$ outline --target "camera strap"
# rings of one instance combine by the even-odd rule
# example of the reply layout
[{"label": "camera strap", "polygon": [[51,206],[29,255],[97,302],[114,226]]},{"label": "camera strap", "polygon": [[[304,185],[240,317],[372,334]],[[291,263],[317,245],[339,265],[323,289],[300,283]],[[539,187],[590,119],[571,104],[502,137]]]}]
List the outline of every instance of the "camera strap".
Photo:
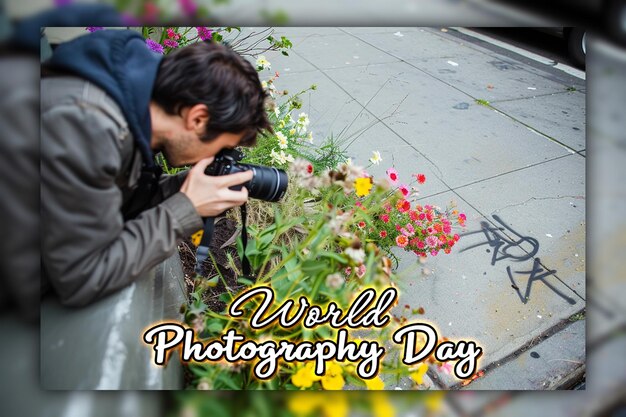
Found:
[{"label": "camera strap", "polygon": [[[195,272],[199,275],[203,275],[203,263],[209,256],[209,248],[214,232],[214,223],[215,219],[212,217],[207,217],[204,221],[204,228],[202,237],[196,252],[196,261]],[[245,277],[249,277],[251,273],[251,267],[248,259],[246,255],[246,250],[248,238],[246,221],[247,223],[247,205],[245,204],[241,206],[241,213],[242,229],[241,233],[243,252],[243,256],[241,260],[242,266],[242,272]]]}]

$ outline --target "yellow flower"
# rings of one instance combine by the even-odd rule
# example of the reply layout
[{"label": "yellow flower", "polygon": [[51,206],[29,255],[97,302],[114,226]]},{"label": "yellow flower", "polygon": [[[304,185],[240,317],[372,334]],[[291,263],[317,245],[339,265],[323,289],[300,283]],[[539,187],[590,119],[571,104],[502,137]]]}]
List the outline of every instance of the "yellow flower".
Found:
[{"label": "yellow flower", "polygon": [[330,362],[327,366],[325,374],[321,379],[322,387],[326,390],[341,390],[345,383],[345,381],[342,375],[342,368],[338,364]]},{"label": "yellow flower", "polygon": [[314,382],[319,381],[322,377],[315,375],[315,366],[314,362],[308,362],[305,366],[300,368],[291,378],[293,384],[300,388],[310,388]]},{"label": "yellow flower", "polygon": [[425,382],[423,382],[423,378],[426,373],[428,369],[428,365],[425,363],[421,363],[415,372],[414,372],[410,374],[411,378],[418,384],[421,385]]},{"label": "yellow flower", "polygon": [[377,392],[372,394],[371,400],[372,408],[372,413],[374,417],[394,417],[396,411],[393,405],[390,401],[388,393],[384,392]]},{"label": "yellow flower", "polygon": [[376,378],[368,379],[364,380],[365,383],[368,390],[384,390],[385,385],[381,378],[379,377],[374,377]]},{"label": "yellow flower", "polygon": [[343,392],[337,392],[333,393],[319,393],[321,397],[326,400],[322,404],[323,415],[326,417],[347,417],[349,413],[349,403],[346,394]]},{"label": "yellow flower", "polygon": [[355,181],[354,185],[357,196],[361,197],[369,195],[373,185],[373,180],[369,177],[365,177],[367,178],[357,178]]},{"label": "yellow flower", "polygon": [[293,128],[289,130],[289,134],[292,136],[294,136],[296,134],[296,130],[297,129]]},{"label": "yellow flower", "polygon": [[445,392],[441,391],[430,391],[426,393],[426,398],[424,404],[427,410],[434,412],[438,412],[441,408],[443,400],[445,396]]},{"label": "yellow flower", "polygon": [[288,396],[287,406],[290,411],[298,416],[309,416],[314,411],[325,404],[323,397],[319,392],[307,391],[303,391],[299,392],[294,392]]}]

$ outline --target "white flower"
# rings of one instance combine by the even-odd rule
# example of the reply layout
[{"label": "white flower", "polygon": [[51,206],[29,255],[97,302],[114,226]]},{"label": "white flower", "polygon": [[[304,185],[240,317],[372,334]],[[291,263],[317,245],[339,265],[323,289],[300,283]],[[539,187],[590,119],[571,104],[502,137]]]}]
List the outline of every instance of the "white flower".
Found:
[{"label": "white flower", "polygon": [[336,290],[342,287],[344,283],[344,278],[338,273],[333,273],[335,274],[328,275],[326,279],[326,285],[329,289]]},{"label": "white flower", "polygon": [[288,140],[282,132],[277,132],[276,135],[277,138],[279,143],[279,147],[282,149],[286,149],[288,146]]},{"label": "white flower", "polygon": [[264,55],[261,55],[257,58],[256,63],[257,70],[271,69],[271,65],[269,61],[268,62]]},{"label": "white flower", "polygon": [[376,165],[379,165],[382,160],[381,156],[379,151],[373,151],[373,156],[368,160],[372,163]]},{"label": "white flower", "polygon": [[355,264],[359,265],[363,263],[365,259],[365,253],[363,249],[356,249],[351,247],[347,247],[344,251],[345,254],[354,261]]},{"label": "white flower", "polygon": [[301,127],[306,128],[309,124],[310,122],[307,114],[305,113],[300,113],[298,117],[298,121],[297,122]]},{"label": "white flower", "polygon": [[312,132],[309,132],[307,136],[307,138],[308,142],[312,144],[313,142],[313,136]]},{"label": "white flower", "polygon": [[275,106],[274,109],[274,113],[277,118],[280,118],[280,110],[279,106]]},{"label": "white flower", "polygon": [[273,149],[270,154],[270,156],[273,162],[278,165],[282,165],[285,164],[286,160],[286,156],[283,150],[279,153],[275,151],[277,150]]},{"label": "white flower", "polygon": [[293,156],[289,154],[285,154],[284,150],[279,151],[281,152],[276,152],[276,150],[272,150],[270,154],[272,161],[278,165],[283,165],[287,163],[288,162],[294,162],[294,159],[295,160]]},{"label": "white flower", "polygon": [[263,89],[266,90],[268,88],[268,84],[267,81],[262,81],[261,84]]}]

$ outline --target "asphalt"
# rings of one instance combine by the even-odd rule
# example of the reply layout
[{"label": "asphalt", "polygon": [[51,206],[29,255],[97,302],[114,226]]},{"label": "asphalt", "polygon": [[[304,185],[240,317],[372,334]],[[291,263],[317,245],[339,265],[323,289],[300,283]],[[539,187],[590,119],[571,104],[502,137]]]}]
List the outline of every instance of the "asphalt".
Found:
[{"label": "asphalt", "polygon": [[[586,90],[585,81],[551,67],[449,29],[425,28],[278,28],[275,34],[287,36],[294,44],[288,58],[272,52],[265,55],[279,74],[276,87],[296,92],[316,83],[317,89],[303,96],[303,110],[309,114],[314,138],[318,141],[331,135],[347,140],[349,154],[357,164],[366,165],[373,150],[381,151],[383,162],[369,171],[380,176],[393,165],[408,182],[412,173],[425,173],[428,181],[420,188],[420,202],[447,206],[452,200],[468,217],[466,232],[450,255],[440,255],[419,266],[412,254],[401,254],[401,303],[424,308],[426,315],[413,318],[432,321],[443,335],[451,339],[473,339],[485,349],[479,364],[486,373],[465,388],[486,389],[537,389],[564,388],[573,375],[582,375],[585,368],[586,249],[585,244]],[[460,388],[459,381],[441,369],[429,369],[432,388]]]}]

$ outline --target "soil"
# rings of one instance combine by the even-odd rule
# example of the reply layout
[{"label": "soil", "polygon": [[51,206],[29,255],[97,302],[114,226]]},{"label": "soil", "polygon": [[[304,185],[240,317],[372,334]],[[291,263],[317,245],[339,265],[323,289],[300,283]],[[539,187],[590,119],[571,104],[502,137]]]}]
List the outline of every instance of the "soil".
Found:
[{"label": "soil", "polygon": [[[227,255],[231,255],[237,269],[242,269],[234,242],[222,248],[222,246],[238,232],[237,224],[231,219],[223,217],[216,220],[212,241],[209,248],[215,262],[209,257],[203,263],[203,277],[208,279],[217,276],[222,275],[225,280],[219,279],[216,286],[207,288],[203,294],[203,300],[210,310],[221,312],[226,308],[225,303],[219,300],[219,296],[227,290],[232,293],[240,290],[244,285],[237,283],[237,275],[230,266]],[[194,291],[196,283],[194,282],[196,275],[195,268],[196,264],[195,247],[190,240],[185,240],[178,246],[188,294]]]}]

